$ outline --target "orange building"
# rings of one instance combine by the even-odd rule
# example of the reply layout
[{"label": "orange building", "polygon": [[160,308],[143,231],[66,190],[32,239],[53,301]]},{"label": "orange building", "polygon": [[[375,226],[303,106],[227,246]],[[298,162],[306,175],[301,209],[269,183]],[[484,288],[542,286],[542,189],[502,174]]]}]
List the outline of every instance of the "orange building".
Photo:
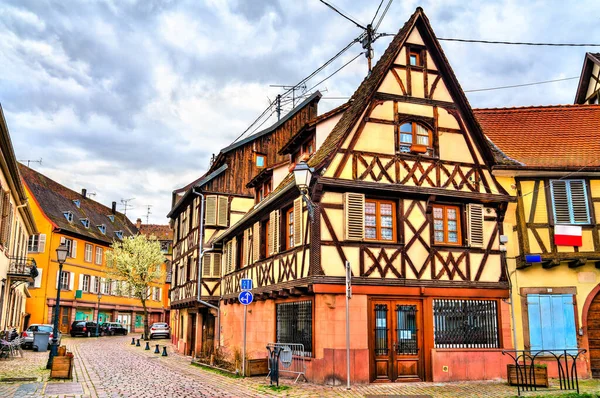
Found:
[{"label": "orange building", "polygon": [[[39,273],[30,289],[31,298],[27,300],[26,309],[30,315],[30,323],[51,323],[58,283],[61,283],[61,294],[59,326],[61,332],[68,333],[72,322],[76,320],[121,322],[130,331],[143,331],[143,310],[139,300],[130,296],[129,288],[123,283],[110,280],[106,273],[105,254],[112,242],[138,233],[136,227],[122,214],[116,211],[116,202],[109,208],[87,197],[85,188],[80,194],[21,164],[20,169],[38,228],[39,234],[29,237],[28,254],[35,259]],[[164,283],[152,287],[152,295],[147,303],[151,318],[161,319],[164,314],[163,299]],[[56,248],[62,243],[66,244],[70,252],[60,276],[58,272],[59,265],[56,259]]]}]

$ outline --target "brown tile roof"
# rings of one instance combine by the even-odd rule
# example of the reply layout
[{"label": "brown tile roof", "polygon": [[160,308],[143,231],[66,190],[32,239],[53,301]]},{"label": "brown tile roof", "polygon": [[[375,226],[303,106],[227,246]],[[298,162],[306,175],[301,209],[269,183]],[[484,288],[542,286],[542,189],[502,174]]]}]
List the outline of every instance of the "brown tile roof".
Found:
[{"label": "brown tile roof", "polygon": [[[108,217],[112,212],[110,208],[88,198],[84,198],[81,194],[70,189],[19,163],[19,170],[25,183],[46,216],[61,230],[78,235],[85,239],[89,238],[109,244],[116,238],[115,231],[122,231],[124,236],[131,236],[138,232],[134,225],[122,213],[116,212],[113,223]],[[73,220],[70,224],[63,213],[70,210],[73,214]],[[85,228],[80,219],[88,218],[90,223],[89,228]],[[102,224],[106,225],[106,233],[102,234],[97,226]],[[80,200],[80,205],[79,209],[72,200]]]},{"label": "brown tile roof", "polygon": [[308,162],[310,166],[319,169],[325,166],[329,160],[342,144],[345,137],[358,122],[361,115],[369,104],[414,26],[419,26],[422,37],[433,59],[446,82],[454,100],[462,115],[469,130],[478,144],[484,158],[491,163],[495,160],[487,144],[484,136],[472,113],[469,103],[440,45],[422,8],[418,7],[415,11],[395,36],[369,75],[362,82],[348,102],[351,104],[322,145]]},{"label": "brown tile roof", "polygon": [[483,109],[475,109],[474,112],[487,137],[508,157],[530,167],[600,167],[600,105],[556,105],[554,106],[537,106],[513,108]]},{"label": "brown tile roof", "polygon": [[149,224],[142,224],[140,228],[140,233],[144,235],[151,236],[155,236],[159,240],[173,240],[173,231],[169,225]]}]

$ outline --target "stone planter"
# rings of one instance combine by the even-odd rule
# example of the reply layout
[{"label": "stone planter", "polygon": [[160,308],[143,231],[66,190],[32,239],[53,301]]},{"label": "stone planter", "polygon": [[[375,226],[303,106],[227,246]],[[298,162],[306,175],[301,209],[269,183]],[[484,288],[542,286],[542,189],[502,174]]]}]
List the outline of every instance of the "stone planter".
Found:
[{"label": "stone planter", "polygon": [[[531,368],[530,364],[526,366],[520,366],[520,370],[518,384],[522,386],[526,385],[531,386],[535,385],[537,387],[548,387],[549,385],[547,367],[543,366],[534,366],[533,373],[530,373]],[[507,364],[507,378],[509,385],[517,385],[517,366],[513,364]],[[527,382],[526,384],[524,379],[525,377]],[[533,383],[535,378],[535,384]]]}]

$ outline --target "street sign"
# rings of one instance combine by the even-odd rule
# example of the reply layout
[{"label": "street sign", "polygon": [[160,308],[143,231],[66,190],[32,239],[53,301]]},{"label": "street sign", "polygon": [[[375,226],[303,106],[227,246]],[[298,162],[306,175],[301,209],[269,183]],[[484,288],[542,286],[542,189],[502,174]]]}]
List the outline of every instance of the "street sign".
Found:
[{"label": "street sign", "polygon": [[253,286],[253,282],[252,279],[241,279],[241,290],[246,291],[252,290]]},{"label": "street sign", "polygon": [[240,291],[238,298],[241,304],[246,305],[248,305],[253,302],[253,295],[251,292],[247,291],[242,291],[241,293]]},{"label": "street sign", "polygon": [[526,253],[525,258],[526,263],[541,263],[542,261],[541,255],[539,254],[527,254]]}]

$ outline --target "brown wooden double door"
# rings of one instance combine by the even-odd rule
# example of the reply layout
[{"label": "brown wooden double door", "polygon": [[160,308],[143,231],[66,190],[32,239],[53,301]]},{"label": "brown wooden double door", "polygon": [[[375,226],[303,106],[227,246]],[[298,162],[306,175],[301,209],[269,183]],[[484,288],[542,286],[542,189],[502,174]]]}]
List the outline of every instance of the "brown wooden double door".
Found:
[{"label": "brown wooden double door", "polygon": [[600,378],[600,292],[594,298],[589,308],[587,316],[587,326],[591,372],[593,378]]},{"label": "brown wooden double door", "polygon": [[415,300],[378,300],[371,300],[370,311],[370,348],[372,381],[379,382],[397,382],[420,381],[424,380],[423,371],[422,302]]}]

